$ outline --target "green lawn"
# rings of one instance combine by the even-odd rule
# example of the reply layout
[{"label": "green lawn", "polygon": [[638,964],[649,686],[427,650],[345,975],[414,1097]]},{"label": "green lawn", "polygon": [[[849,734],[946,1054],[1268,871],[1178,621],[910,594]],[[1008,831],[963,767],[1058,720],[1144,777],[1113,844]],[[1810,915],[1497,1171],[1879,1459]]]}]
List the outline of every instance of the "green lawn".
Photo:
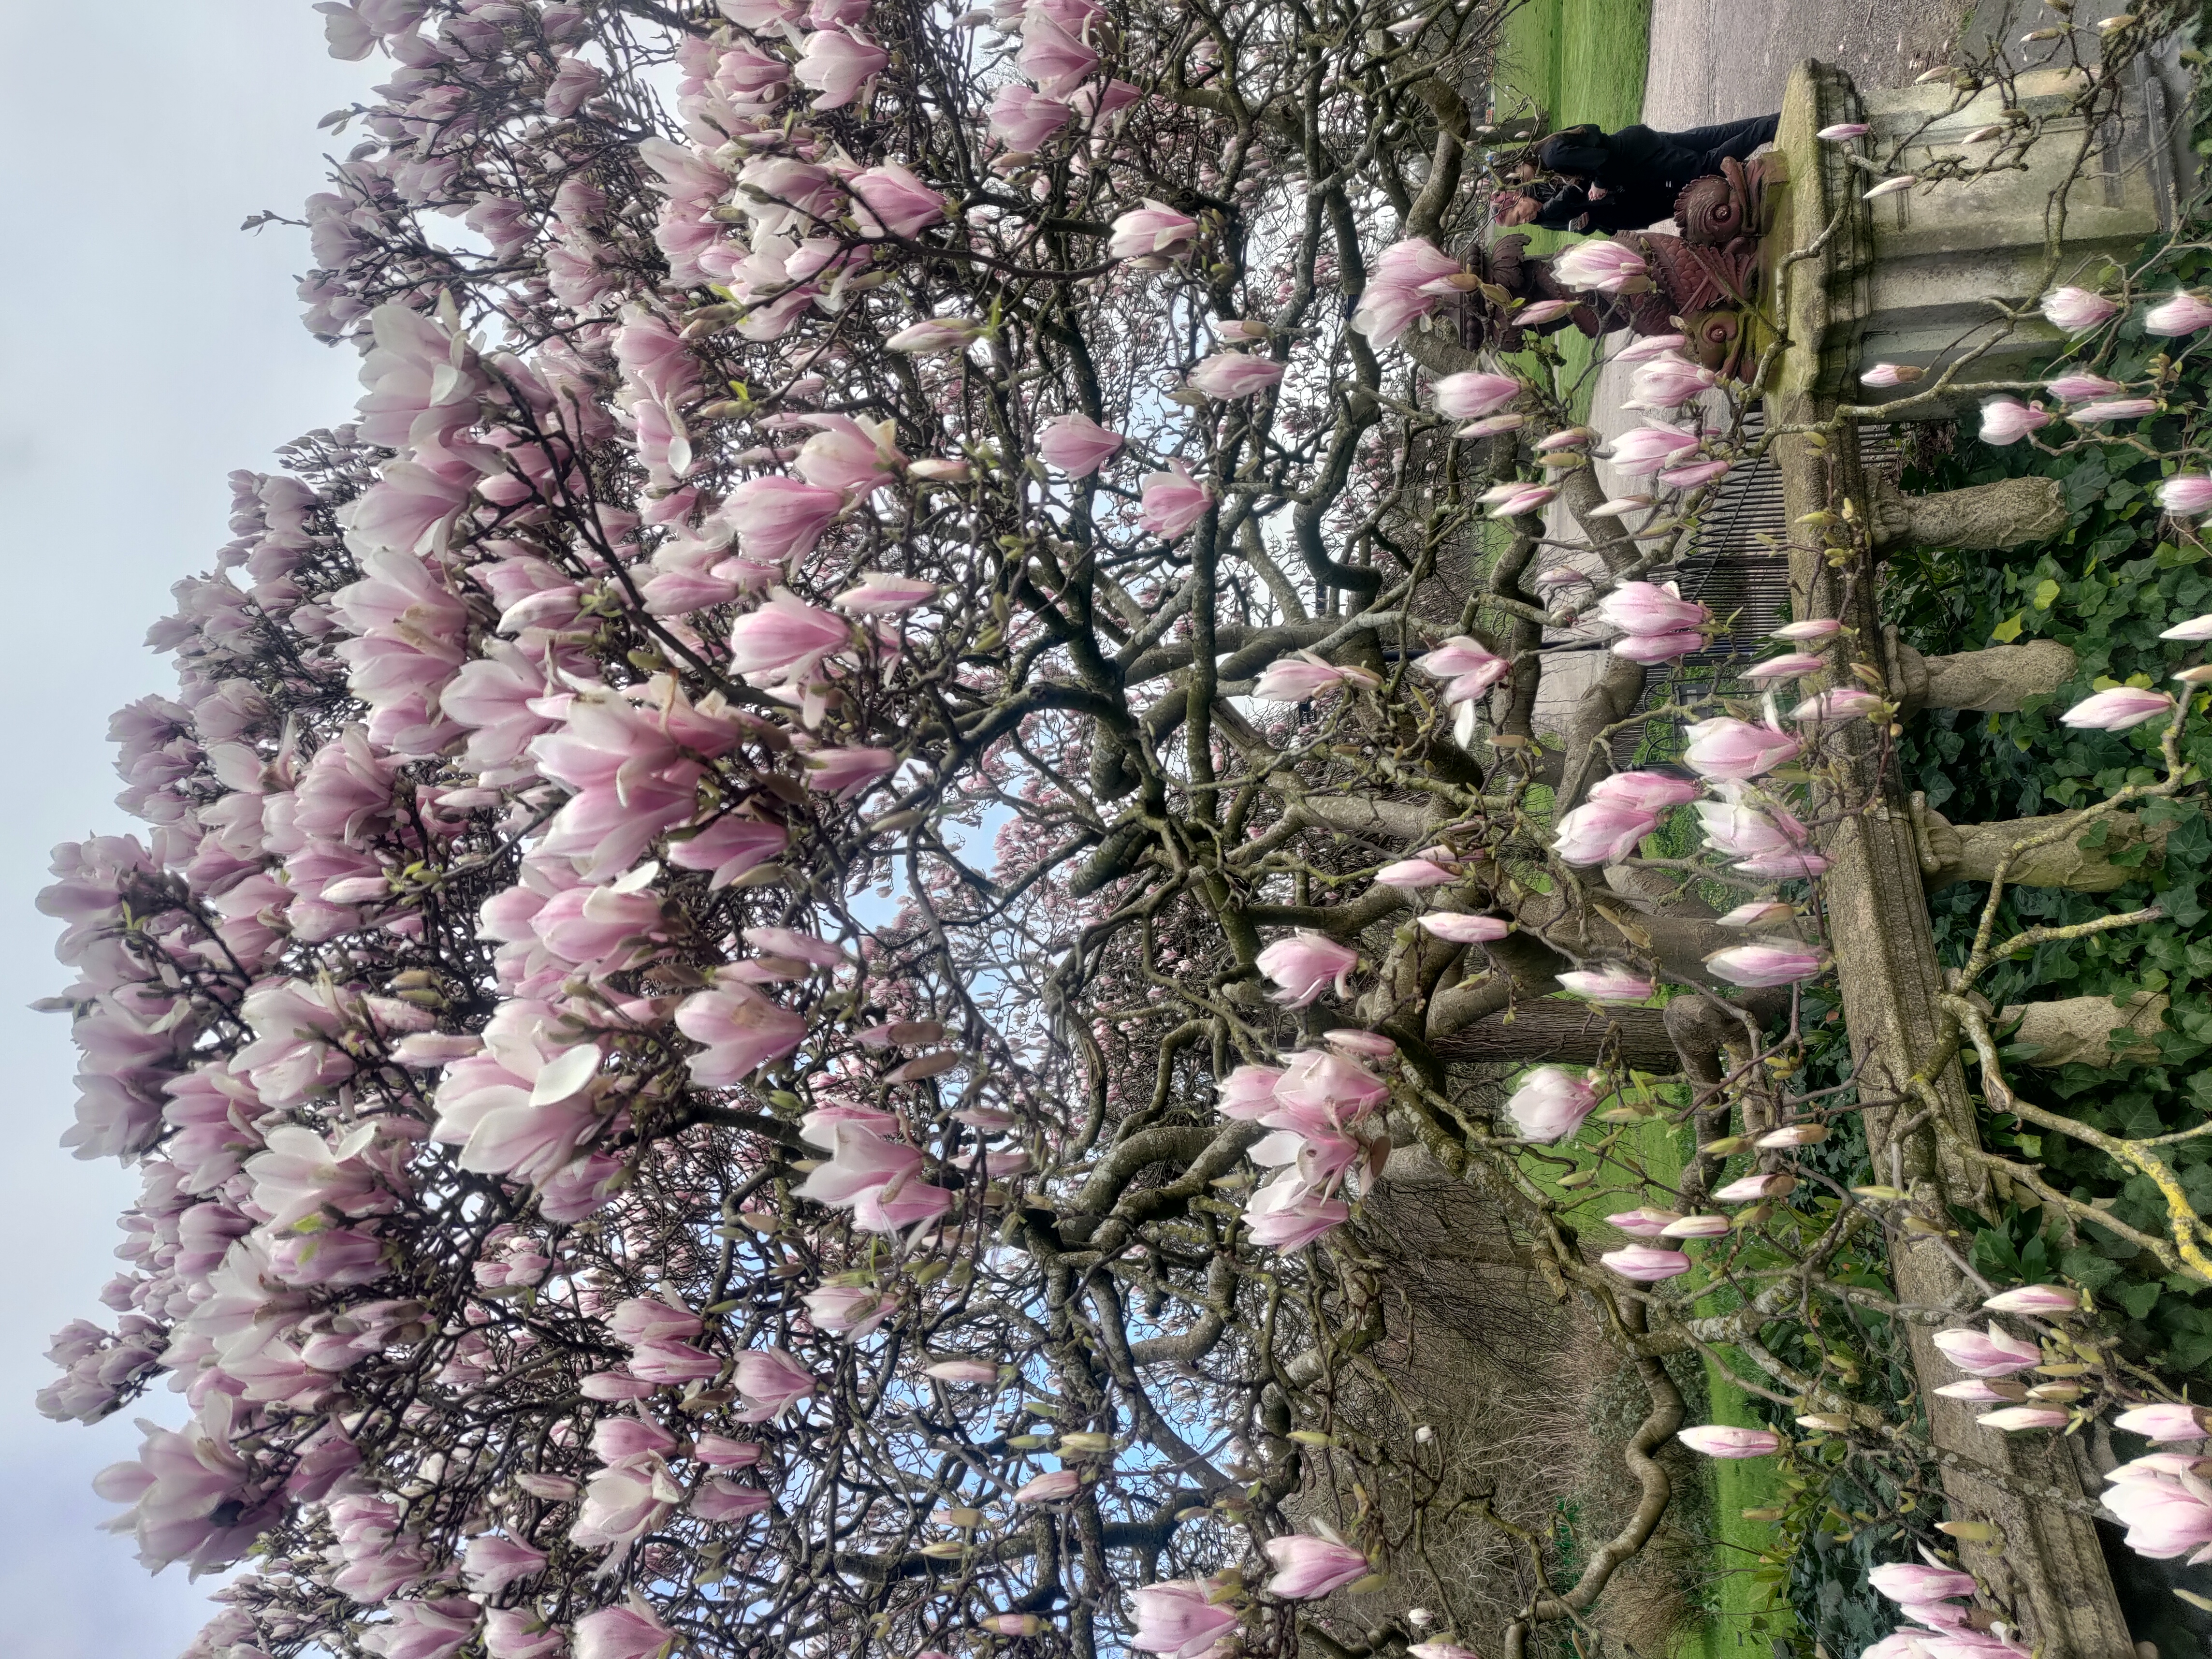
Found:
[{"label": "green lawn", "polygon": [[[1496,79],[1499,114],[1512,112],[1516,91],[1540,107],[1553,129],[1590,121],[1608,131],[1636,122],[1641,115],[1651,0],[1526,0],[1508,16]],[[1561,337],[1567,384],[1573,384],[1589,366],[1590,343],[1571,331]],[[1537,233],[1532,245],[1535,252],[1550,252],[1576,239],[1556,233]],[[1587,412],[1587,387],[1579,407]]]},{"label": "green lawn", "polygon": [[[1705,1566],[1716,1577],[1705,1620],[1680,1630],[1668,1659],[1755,1659],[1776,1637],[1790,1638],[1798,1628],[1789,1607],[1752,1578],[1761,1553],[1774,1541],[1771,1523],[1744,1520],[1742,1511],[1774,1506],[1784,1501],[1779,1471],[1773,1459],[1702,1461],[1711,1480],[1717,1535]],[[1619,1168],[1605,1172],[1599,1185],[1571,1194],[1557,1186],[1558,1166],[1531,1162],[1523,1167],[1562,1204],[1562,1219],[1607,1248],[1620,1241],[1603,1222],[1603,1215],[1635,1204],[1618,1186]],[[1672,1186],[1678,1179],[1690,1142],[1690,1129],[1656,1118],[1624,1130],[1618,1152],[1656,1182]],[[1698,1420],[1745,1427],[1765,1426],[1726,1371],[1709,1360],[1705,1366],[1709,1413]],[[1559,1150],[1585,1170],[1598,1170],[1588,1145],[1598,1139],[1595,1126]],[[1699,1299],[1697,1310],[1701,1316],[1719,1316],[1733,1303],[1730,1292]],[[1674,1085],[1660,1084],[1657,1091],[1674,1110],[1684,1104]],[[1755,1630],[1752,1620],[1763,1613],[1768,1623]],[[1730,1350],[1723,1357],[1744,1364]]]}]

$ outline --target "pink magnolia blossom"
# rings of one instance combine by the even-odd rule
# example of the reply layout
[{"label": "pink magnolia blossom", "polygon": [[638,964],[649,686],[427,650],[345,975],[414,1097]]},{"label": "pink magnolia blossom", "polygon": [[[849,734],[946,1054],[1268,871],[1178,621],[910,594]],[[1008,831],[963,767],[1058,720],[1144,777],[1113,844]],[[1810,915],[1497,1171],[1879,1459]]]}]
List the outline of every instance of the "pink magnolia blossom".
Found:
[{"label": "pink magnolia blossom", "polygon": [[1794,907],[1785,902],[1772,901],[1751,901],[1735,908],[1715,920],[1715,925],[1734,928],[1758,927],[1781,924],[1792,920],[1796,913]]},{"label": "pink magnolia blossom", "polygon": [[1535,1067],[1524,1077],[1508,1102],[1507,1109],[1518,1133],[1526,1139],[1548,1144],[1573,1135],[1597,1103],[1597,1093],[1586,1080],[1557,1066]]},{"label": "pink magnolia blossom", "polygon": [[1498,519],[1507,519],[1535,513],[1557,496],[1558,490],[1549,485],[1516,485],[1490,505],[1490,516]]},{"label": "pink magnolia blossom", "polygon": [[2160,1402],[2134,1407],[2114,1419],[2114,1426],[2144,1437],[2154,1443],[2203,1439],[2207,1436],[2206,1415],[2202,1408],[2179,1402]]},{"label": "pink magnolia blossom", "polygon": [[1688,402],[1717,383],[1717,377],[1711,371],[1675,355],[1656,357],[1638,366],[1631,378],[1631,398],[1640,407],[1674,408]]},{"label": "pink magnolia blossom", "polygon": [[807,33],[803,52],[793,72],[798,82],[820,94],[813,105],[818,111],[836,108],[852,102],[864,85],[890,63],[890,53],[869,40],[847,28],[832,28]]},{"label": "pink magnolia blossom", "polygon": [[1832,143],[1845,143],[1863,136],[1873,130],[1868,124],[1853,122],[1834,124],[1819,130],[1815,135],[1817,139]]},{"label": "pink magnolia blossom", "polygon": [[789,834],[781,825],[744,817],[732,812],[716,819],[694,835],[679,839],[672,836],[668,860],[678,867],[711,872],[709,888],[722,887],[785,851]]},{"label": "pink magnolia blossom", "polygon": [[[887,349],[919,356],[960,355],[985,332],[983,325],[970,319],[933,317],[923,319],[892,335],[884,343]],[[934,467],[940,463],[922,463]]]},{"label": "pink magnolia blossom", "polygon": [[1785,1174],[1763,1174],[1753,1173],[1727,1183],[1714,1191],[1711,1197],[1717,1201],[1729,1203],[1752,1203],[1788,1195],[1797,1185],[1796,1178]]},{"label": "pink magnolia blossom", "polygon": [[773,1502],[768,1492],[719,1478],[704,1480],[693,1491],[689,1511],[701,1520],[717,1524],[741,1524],[767,1510]]},{"label": "pink magnolia blossom", "polygon": [[1511,923],[1500,918],[1453,913],[1431,913],[1419,917],[1419,925],[1425,931],[1449,942],[1465,945],[1493,942],[1504,937],[1513,930]]},{"label": "pink magnolia blossom", "polygon": [[1056,21],[1044,7],[1032,4],[1024,14],[1022,27],[1024,44],[1017,60],[1021,71],[1037,83],[1041,91],[1054,97],[1066,96],[1091,75],[1100,64],[1099,55]]},{"label": "pink magnolia blossom", "polygon": [[735,1085],[761,1066],[793,1051],[805,1038],[807,1028],[804,1015],[775,1005],[750,986],[730,981],[689,997],[676,1009],[675,1022],[681,1033],[704,1046],[704,1052],[692,1055],[689,1063],[693,1081],[704,1088]]},{"label": "pink magnolia blossom", "polygon": [[1378,884],[1411,890],[1420,890],[1455,882],[1460,877],[1456,871],[1425,855],[1387,863],[1377,871],[1375,878]]},{"label": "pink magnolia blossom", "polygon": [[660,1659],[674,1641],[674,1634],[640,1601],[605,1608],[582,1616],[574,1626],[574,1659]]},{"label": "pink magnolia blossom", "polygon": [[925,185],[906,166],[889,161],[856,173],[847,184],[856,204],[855,216],[864,236],[878,237],[887,235],[910,240],[924,229],[946,218],[946,198]]},{"label": "pink magnolia blossom", "polygon": [[1074,477],[1088,477],[1115,455],[1127,443],[1121,434],[1107,429],[1080,413],[1069,413],[1053,418],[1040,429],[1037,453],[1046,463]]},{"label": "pink magnolia blossom", "polygon": [[923,1368],[923,1374],[937,1381],[958,1384],[980,1384],[995,1382],[1000,1376],[1000,1368],[993,1363],[970,1359],[953,1359],[933,1363]]},{"label": "pink magnolia blossom", "polygon": [[2038,1315],[2060,1317],[2080,1315],[2083,1310],[2081,1295],[2057,1285],[2030,1285],[1985,1298],[1982,1305],[1985,1310],[2006,1313]]},{"label": "pink magnolia blossom", "polygon": [[2071,707],[2061,717],[2061,723],[2072,728],[2118,732],[2127,730],[2168,714],[2174,708],[2174,700],[2169,694],[2152,690],[2120,686],[2096,693]]},{"label": "pink magnolia blossom", "polygon": [[1212,497],[1210,489],[1194,481],[1184,462],[1174,459],[1166,471],[1146,475],[1140,501],[1139,525],[1152,533],[1169,541],[1176,540],[1193,528],[1212,506]]},{"label": "pink magnolia blossom", "polygon": [[2045,390],[2064,403],[2078,403],[2108,398],[2123,390],[2118,383],[2079,369],[2046,381]]},{"label": "pink magnolia blossom", "polygon": [[841,1122],[835,1126],[835,1153],[831,1160],[812,1171],[794,1192],[796,1196],[836,1206],[849,1206],[868,1190],[907,1178],[920,1168],[925,1158],[921,1149],[881,1138],[855,1122]]},{"label": "pink magnolia blossom", "polygon": [[1607,964],[1595,969],[1566,971],[1556,975],[1559,987],[1573,994],[1599,1003],[1636,1003],[1644,1001],[1654,994],[1654,982],[1650,977],[1616,964]]},{"label": "pink magnolia blossom", "polygon": [[1255,1193],[1244,1209],[1247,1228],[1255,1243],[1289,1255],[1301,1249],[1350,1219],[1350,1206],[1297,1178],[1295,1167],[1285,1167]]},{"label": "pink magnolia blossom", "polygon": [[892,442],[896,423],[890,420],[868,425],[843,416],[815,416],[807,418],[820,428],[801,447],[795,465],[809,483],[839,491],[848,499],[859,499],[896,480],[904,460]]},{"label": "pink magnolia blossom", "polygon": [[1719,1425],[1704,1425],[1679,1429],[1675,1438],[1691,1449],[1708,1456],[1721,1459],[1746,1459],[1772,1455],[1781,1449],[1781,1437],[1771,1431]]},{"label": "pink magnolia blossom", "polygon": [[898,762],[893,751],[883,748],[844,746],[817,749],[806,757],[806,785],[811,789],[848,799],[854,799],[894,770]]},{"label": "pink magnolia blossom", "polygon": [[816,1390],[817,1380],[800,1361],[781,1348],[749,1350],[738,1356],[735,1364],[735,1383],[744,1408],[737,1417],[740,1422],[762,1422],[780,1417],[786,1410]]},{"label": "pink magnolia blossom", "polygon": [[683,1490],[658,1456],[647,1456],[600,1469],[589,1479],[568,1535],[573,1542],[591,1549],[615,1549],[627,1547],[661,1525],[684,1496]]},{"label": "pink magnolia blossom", "polygon": [[1015,1504],[1042,1504],[1060,1501],[1074,1496],[1080,1487],[1080,1476],[1077,1470],[1065,1468],[1036,1476],[1012,1494]]},{"label": "pink magnolia blossom", "polygon": [[872,1287],[827,1286],[806,1293],[804,1298],[809,1319],[816,1328],[856,1341],[865,1338],[898,1310],[899,1300]]},{"label": "pink magnolia blossom", "polygon": [[1665,587],[1650,582],[1635,581],[1622,584],[1604,596],[1596,608],[1596,615],[1607,623],[1632,635],[1657,635],[1698,629],[1711,620],[1711,612],[1705,605],[1683,599]]},{"label": "pink magnolia blossom", "polygon": [[2181,472],[2170,476],[2158,485],[2154,492],[2160,506],[2167,512],[2185,516],[2198,516],[2212,510],[2212,477],[2203,473]]},{"label": "pink magnolia blossom", "polygon": [[811,551],[828,526],[847,506],[846,496],[836,490],[779,475],[749,480],[736,486],[726,499],[720,514],[737,537],[747,559],[779,566]]},{"label": "pink magnolia blossom", "polygon": [[1367,1575],[1372,1569],[1365,1556],[1345,1546],[1320,1538],[1295,1534],[1268,1540],[1262,1547],[1276,1571],[1265,1587],[1268,1593],[1291,1600],[1316,1599]]},{"label": "pink magnolia blossom", "polygon": [[1686,724],[1684,729],[1689,741],[1682,757],[1684,763],[1707,779],[1746,781],[1793,760],[1802,750],[1802,741],[1770,725],[1754,725],[1729,717]]},{"label": "pink magnolia blossom", "polygon": [[459,1596],[432,1601],[404,1601],[389,1604],[390,1622],[367,1633],[362,1639],[363,1648],[384,1659],[447,1659],[469,1640],[479,1620],[481,1610],[474,1601]]},{"label": "pink magnolia blossom", "polygon": [[1767,637],[1801,643],[1819,642],[1832,638],[1842,631],[1844,625],[1839,619],[1815,617],[1793,622],[1772,630]]},{"label": "pink magnolia blossom", "polygon": [[[1308,1049],[1294,1056],[1273,1087],[1277,1106],[1323,1115],[1332,1121],[1350,1122],[1372,1110],[1387,1097],[1388,1090],[1382,1081],[1358,1063],[1338,1054]],[[1289,1121],[1267,1116],[1261,1120],[1279,1127]]]},{"label": "pink magnolia blossom", "polygon": [[1449,419],[1469,420],[1494,414],[1516,400],[1525,390],[1522,381],[1513,376],[1481,371],[1468,371],[1445,376],[1433,382],[1431,393],[1437,413]]},{"label": "pink magnolia blossom", "polygon": [[2197,642],[2212,640],[2212,614],[2207,614],[2175,625],[2162,631],[2159,636],[2162,639]]},{"label": "pink magnolia blossom", "polygon": [[1600,1262],[1610,1270],[1634,1282],[1653,1283],[1688,1272],[1692,1264],[1682,1252],[1650,1246],[1629,1246],[1600,1255]]},{"label": "pink magnolia blossom", "polygon": [[1074,112],[1071,105],[1046,96],[1015,82],[1000,86],[994,97],[988,120],[991,132],[1014,150],[1025,153],[1036,150],[1045,140],[1065,126]]},{"label": "pink magnolia blossom", "polygon": [[1273,1108],[1275,1088],[1285,1074],[1280,1068],[1248,1064],[1237,1066],[1218,1085],[1217,1108],[1224,1116],[1249,1121],[1257,1119]]},{"label": "pink magnolia blossom", "polygon": [[1696,449],[1699,440],[1694,433],[1658,422],[1648,422],[1613,441],[1611,459],[1615,470],[1631,476],[1648,475],[1682,459]]},{"label": "pink magnolia blossom", "polygon": [[1589,800],[1625,807],[1638,812],[1656,813],[1697,799],[1698,786],[1689,781],[1650,771],[1632,770],[1607,775],[1592,786],[1588,793]]},{"label": "pink magnolia blossom", "polygon": [[2155,398],[2118,398],[2091,403],[2068,412],[2067,418],[2076,424],[2094,424],[2139,419],[2157,412],[2160,406]]},{"label": "pink magnolia blossom", "polygon": [[730,630],[731,668],[736,673],[799,679],[810,673],[830,655],[852,644],[852,626],[839,617],[805,604],[787,590],[777,587],[761,608],[738,619]]},{"label": "pink magnolia blossom", "polygon": [[1982,404],[1981,440],[1995,446],[2010,445],[2047,424],[2054,417],[2038,403],[2022,404],[2018,399],[2000,397]]},{"label": "pink magnolia blossom", "polygon": [[1565,286],[1613,295],[1641,291],[1650,284],[1644,259],[1627,245],[1605,237],[1593,237],[1573,245],[1553,257],[1552,271]]},{"label": "pink magnolia blossom", "polygon": [[488,1609],[484,1615],[483,1643],[486,1659],[559,1659],[569,1650],[562,1630],[545,1624],[544,1616],[534,1607],[526,1605],[514,1609]]},{"label": "pink magnolia blossom", "polygon": [[1680,1218],[1674,1212],[1641,1207],[1637,1210],[1610,1214],[1605,1218],[1607,1224],[1632,1237],[1645,1239],[1653,1239],[1660,1237],[1666,1226]]},{"label": "pink magnolia blossom", "polygon": [[1705,958],[1706,968],[1715,977],[1744,987],[1771,987],[1797,983],[1824,973],[1828,963],[1826,952],[1766,945],[1748,945],[1725,949]]},{"label": "pink magnolia blossom", "polygon": [[2042,1356],[2039,1345],[2012,1337],[1992,1321],[1984,1333],[1969,1328],[1936,1332],[1932,1340],[1951,1361],[1969,1376],[1985,1378],[2007,1376],[2041,1363]]},{"label": "pink magnolia blossom", "polygon": [[1887,362],[1881,362],[1863,372],[1859,377],[1862,385],[1875,389],[1888,389],[1916,382],[1923,378],[1925,371],[1919,367]]},{"label": "pink magnolia blossom", "polygon": [[2187,1554],[2193,1565],[2212,1557],[2212,1488],[2188,1466],[2196,1461],[2155,1454],[2123,1465],[2108,1474],[2103,1503],[2126,1527],[2125,1543],[2136,1553],[2153,1559],[2166,1559]]},{"label": "pink magnolia blossom", "polygon": [[1790,653],[1754,665],[1745,671],[1745,678],[1761,684],[1770,680],[1797,678],[1821,672],[1829,666],[1824,659],[1808,653]]},{"label": "pink magnolia blossom", "polygon": [[840,610],[860,616],[891,615],[913,609],[935,598],[939,590],[938,584],[879,571],[866,571],[856,586],[841,592],[830,602]]},{"label": "pink magnolia blossom", "polygon": [[1378,684],[1374,675],[1364,669],[1333,665],[1310,651],[1303,651],[1271,664],[1256,679],[1251,695],[1260,701],[1297,704],[1346,685],[1372,687]]},{"label": "pink magnolia blossom", "polygon": [[1285,372],[1282,364],[1237,351],[1226,350],[1214,353],[1198,364],[1189,375],[1189,384],[1212,398],[1231,400],[1252,395],[1278,383]]},{"label": "pink magnolia blossom", "polygon": [[1349,978],[1358,960],[1357,951],[1311,930],[1299,929],[1288,939],[1280,940],[1261,951],[1255,961],[1261,974],[1280,988],[1271,999],[1291,1007],[1305,1007],[1317,1000],[1333,981],[1339,998],[1350,995]]},{"label": "pink magnolia blossom", "polygon": [[2177,291],[2172,297],[2146,313],[2143,321],[2144,332],[2155,337],[2173,337],[2196,331],[2212,325],[2212,303],[2185,291]]},{"label": "pink magnolia blossom", "polygon": [[546,1553],[498,1534],[476,1538],[469,1543],[462,1576],[471,1592],[481,1597],[491,1597],[517,1580],[535,1575],[544,1568],[549,1558]]},{"label": "pink magnolia blossom", "polygon": [[1461,265],[1425,238],[1410,238],[1395,243],[1377,258],[1351,319],[1351,326],[1381,347],[1394,343],[1413,321],[1430,313],[1443,296],[1456,292],[1468,279]]},{"label": "pink magnolia blossom", "polygon": [[1611,654],[1646,665],[1677,659],[1705,646],[1705,635],[1694,630],[1659,634],[1628,635],[1613,641],[1608,647]]},{"label": "pink magnolia blossom", "polygon": [[1671,489],[1690,490],[1702,488],[1713,483],[1731,471],[1734,464],[1727,460],[1715,459],[1661,470],[1656,475],[1656,483]]},{"label": "pink magnolia blossom", "polygon": [[1887,1599],[1908,1605],[1917,1605],[1975,1595],[1978,1586],[1971,1573],[1907,1562],[1880,1565],[1868,1570],[1867,1583]]},{"label": "pink magnolia blossom", "polygon": [[1576,866],[1614,863],[1632,855],[1644,837],[1657,828],[1657,814],[1616,802],[1591,800],[1562,816],[1556,825],[1553,849],[1565,862]]},{"label": "pink magnolia blossom", "polygon": [[1206,1583],[1194,1580],[1175,1580],[1139,1587],[1128,1593],[1135,1626],[1129,1644],[1139,1650],[1165,1656],[1165,1659],[1201,1659],[1219,1638],[1237,1628],[1240,1620],[1233,1608],[1215,1603]]},{"label": "pink magnolia blossom", "polygon": [[1197,222],[1158,201],[1146,198],[1143,207],[1123,213],[1114,221],[1107,252],[1109,258],[1163,263],[1176,258],[1188,251],[1197,237]]},{"label": "pink magnolia blossom", "polygon": [[2097,293],[2075,286],[2063,286],[2051,291],[2041,301],[2039,309],[2049,322],[2069,334],[2080,333],[2100,325],[2123,310],[2121,304]]}]

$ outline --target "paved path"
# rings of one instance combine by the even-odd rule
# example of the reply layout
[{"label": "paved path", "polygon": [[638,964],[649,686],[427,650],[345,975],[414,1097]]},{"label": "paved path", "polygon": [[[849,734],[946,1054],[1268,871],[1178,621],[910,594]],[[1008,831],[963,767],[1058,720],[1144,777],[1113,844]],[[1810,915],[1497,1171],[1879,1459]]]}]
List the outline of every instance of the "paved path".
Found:
[{"label": "paved path", "polygon": [[1798,61],[1811,56],[1843,68],[1863,87],[1904,85],[1943,58],[1956,34],[1960,9],[1942,0],[1654,0],[1642,119],[1662,129],[1705,125],[1778,110],[1789,72]]}]

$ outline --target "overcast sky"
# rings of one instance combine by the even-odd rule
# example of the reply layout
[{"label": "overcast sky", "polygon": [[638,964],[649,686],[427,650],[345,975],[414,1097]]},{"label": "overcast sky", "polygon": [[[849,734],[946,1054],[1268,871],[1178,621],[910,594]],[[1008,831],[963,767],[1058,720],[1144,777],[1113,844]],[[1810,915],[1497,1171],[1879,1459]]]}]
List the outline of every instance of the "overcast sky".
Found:
[{"label": "overcast sky", "polygon": [[[125,827],[104,727],[115,706],[173,681],[141,642],[179,576],[204,569],[227,534],[229,470],[268,465],[276,444],[348,415],[354,393],[351,355],[321,348],[299,326],[293,285],[307,262],[303,233],[284,227],[241,235],[240,221],[264,207],[295,216],[325,170],[317,119],[374,80],[371,65],[334,63],[309,0],[0,0],[0,199],[7,207],[6,255],[0,270],[0,556],[4,556],[6,809],[0,823],[0,1032],[9,1113],[0,1254],[13,1267],[0,1302],[0,1606],[7,1609],[6,1652],[39,1659],[171,1659],[204,1621],[204,1592],[174,1570],[149,1579],[125,1541],[94,1529],[108,1508],[87,1489],[92,1474],[136,1445],[129,1413],[94,1430],[48,1424],[32,1409],[48,1334],[72,1316],[99,1313],[96,1292],[113,1270],[114,1218],[136,1184],[114,1165],[77,1164],[55,1146],[72,1114],[72,1058],[64,1019],[25,1009],[58,983],[52,923],[32,908],[53,842]],[[180,1405],[164,1390],[144,1410],[173,1422]]]}]

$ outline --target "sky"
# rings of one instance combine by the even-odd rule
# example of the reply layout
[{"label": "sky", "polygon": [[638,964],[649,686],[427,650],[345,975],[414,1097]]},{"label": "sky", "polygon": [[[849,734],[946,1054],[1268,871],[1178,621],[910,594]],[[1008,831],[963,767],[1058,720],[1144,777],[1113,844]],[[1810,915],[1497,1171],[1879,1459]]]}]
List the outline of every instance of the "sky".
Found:
[{"label": "sky", "polygon": [[64,1018],[27,1010],[64,981],[51,952],[56,926],[33,908],[54,842],[125,828],[104,731],[113,708],[173,683],[169,666],[142,645],[177,578],[205,569],[227,536],[229,471],[268,466],[277,444],[348,416],[356,392],[353,355],[319,346],[299,325],[294,284],[307,264],[304,233],[284,226],[241,234],[240,222],[264,207],[293,215],[322,178],[328,138],[314,124],[374,80],[371,65],[331,61],[309,0],[0,0],[0,190],[10,230],[0,270],[0,563],[7,585],[8,649],[0,653],[0,760],[11,783],[0,832],[0,1040],[15,1131],[0,1153],[0,1258],[15,1265],[0,1299],[0,1606],[8,1608],[5,1650],[40,1659],[171,1659],[204,1622],[204,1593],[175,1568],[154,1579],[135,1563],[129,1542],[95,1529],[109,1507],[88,1491],[94,1472],[134,1450],[133,1415],[181,1416],[167,1390],[94,1429],[46,1423],[30,1403],[52,1371],[41,1351],[69,1317],[101,1315],[96,1293],[114,1269],[115,1218],[136,1185],[117,1165],[75,1163],[55,1143],[71,1119],[73,1060]]}]

